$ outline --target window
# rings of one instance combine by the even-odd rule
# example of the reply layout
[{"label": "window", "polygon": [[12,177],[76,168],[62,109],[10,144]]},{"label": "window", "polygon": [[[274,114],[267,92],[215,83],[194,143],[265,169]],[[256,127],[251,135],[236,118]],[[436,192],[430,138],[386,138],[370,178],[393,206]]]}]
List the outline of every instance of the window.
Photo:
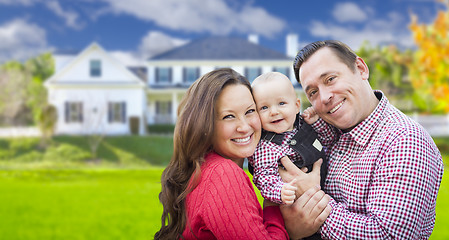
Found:
[{"label": "window", "polygon": [[171,123],[172,109],[172,105],[171,101],[157,101],[156,104],[156,110],[155,123]]},{"label": "window", "polygon": [[158,67],[160,68],[156,68],[156,83],[171,83],[172,73],[171,68],[165,67]]},{"label": "window", "polygon": [[185,83],[192,83],[196,80],[198,79],[199,75],[199,68],[195,67],[186,67],[183,69],[183,73],[184,77],[183,78]]},{"label": "window", "polygon": [[156,104],[156,113],[159,114],[171,114],[171,101],[157,101]]},{"label": "window", "polygon": [[75,122],[82,123],[83,121],[83,106],[82,102],[65,102],[65,122],[68,123],[77,123]]},{"label": "window", "polygon": [[93,77],[100,77],[101,75],[101,61],[99,60],[91,60],[90,63],[90,76]]},{"label": "window", "polygon": [[126,103],[124,102],[108,102],[108,122],[111,123],[125,123],[126,121]]},{"label": "window", "polygon": [[289,68],[287,67],[274,67],[273,70],[275,72],[279,72],[287,76],[288,78],[289,76]]},{"label": "window", "polygon": [[261,74],[261,69],[256,67],[249,67],[251,68],[246,68],[245,71],[245,75],[247,79],[251,82]]}]

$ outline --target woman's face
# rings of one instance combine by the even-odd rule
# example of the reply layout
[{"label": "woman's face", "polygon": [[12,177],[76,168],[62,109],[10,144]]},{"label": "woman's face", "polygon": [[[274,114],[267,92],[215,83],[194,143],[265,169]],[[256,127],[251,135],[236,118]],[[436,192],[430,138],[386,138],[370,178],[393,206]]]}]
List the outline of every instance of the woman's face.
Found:
[{"label": "woman's face", "polygon": [[214,150],[223,157],[236,161],[252,155],[260,139],[261,133],[261,124],[256,110],[256,106],[251,93],[247,87],[241,84],[233,84],[225,87],[219,96],[215,105],[214,127],[213,146]]}]

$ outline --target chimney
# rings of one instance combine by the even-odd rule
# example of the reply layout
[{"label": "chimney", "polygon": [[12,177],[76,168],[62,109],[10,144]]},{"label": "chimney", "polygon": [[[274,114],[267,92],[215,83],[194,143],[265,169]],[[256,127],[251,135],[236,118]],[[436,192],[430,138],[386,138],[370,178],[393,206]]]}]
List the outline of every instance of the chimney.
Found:
[{"label": "chimney", "polygon": [[286,38],[286,55],[293,58],[295,57],[298,51],[298,35],[296,34],[288,34]]},{"label": "chimney", "polygon": [[249,35],[248,36],[248,41],[255,44],[259,44],[259,38],[257,34],[251,34]]}]

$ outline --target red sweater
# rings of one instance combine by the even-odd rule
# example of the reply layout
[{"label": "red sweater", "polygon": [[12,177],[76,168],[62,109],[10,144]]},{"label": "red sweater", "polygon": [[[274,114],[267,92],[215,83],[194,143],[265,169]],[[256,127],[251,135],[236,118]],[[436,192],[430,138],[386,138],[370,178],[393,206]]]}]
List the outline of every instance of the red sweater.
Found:
[{"label": "red sweater", "polygon": [[237,164],[212,152],[206,156],[206,160],[202,166],[201,179],[199,184],[192,192],[188,194],[186,199],[187,221],[186,229],[182,232],[185,239],[288,239],[288,235],[284,227],[284,222],[278,206],[266,207],[262,210],[249,177],[246,174]]}]

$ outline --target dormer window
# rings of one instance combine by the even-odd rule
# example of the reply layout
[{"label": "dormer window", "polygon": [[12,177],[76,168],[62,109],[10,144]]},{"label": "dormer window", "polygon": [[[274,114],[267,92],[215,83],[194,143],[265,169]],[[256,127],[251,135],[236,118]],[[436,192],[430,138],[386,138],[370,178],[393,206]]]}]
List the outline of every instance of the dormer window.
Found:
[{"label": "dormer window", "polygon": [[93,77],[100,77],[101,75],[101,61],[99,60],[91,60],[90,63],[90,76]]}]

